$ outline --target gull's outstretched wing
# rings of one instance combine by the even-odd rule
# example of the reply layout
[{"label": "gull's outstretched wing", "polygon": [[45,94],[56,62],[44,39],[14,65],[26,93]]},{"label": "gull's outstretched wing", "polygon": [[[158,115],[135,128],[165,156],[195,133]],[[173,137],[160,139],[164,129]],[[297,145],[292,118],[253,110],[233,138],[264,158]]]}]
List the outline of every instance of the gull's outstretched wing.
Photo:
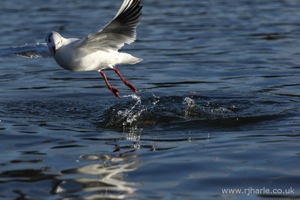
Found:
[{"label": "gull's outstretched wing", "polygon": [[138,24],[140,19],[142,6],[141,4],[141,0],[124,0],[124,1],[120,9],[112,21],[103,28],[94,33],[90,33],[87,37],[81,40],[77,45],[78,48],[85,48],[97,50],[117,50],[121,48],[125,43],[129,44],[135,41],[136,37],[136,28]]},{"label": "gull's outstretched wing", "polygon": [[38,43],[34,44],[28,44],[16,47],[12,47],[8,48],[0,49],[0,57],[12,55],[15,55],[29,58],[46,57],[50,57],[52,56],[46,43]]}]

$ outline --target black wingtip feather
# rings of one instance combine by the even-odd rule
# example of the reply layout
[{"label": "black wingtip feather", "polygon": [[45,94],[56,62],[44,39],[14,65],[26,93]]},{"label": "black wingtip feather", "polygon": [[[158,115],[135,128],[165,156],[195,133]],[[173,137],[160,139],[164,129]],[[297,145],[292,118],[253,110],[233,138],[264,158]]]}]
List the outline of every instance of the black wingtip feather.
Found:
[{"label": "black wingtip feather", "polygon": [[124,8],[124,10],[115,18],[121,22],[128,24],[132,24],[133,25],[138,23],[141,15],[142,13],[141,11],[143,6],[141,5],[141,1],[139,0],[133,0],[135,1],[130,4],[126,4],[128,5]]}]

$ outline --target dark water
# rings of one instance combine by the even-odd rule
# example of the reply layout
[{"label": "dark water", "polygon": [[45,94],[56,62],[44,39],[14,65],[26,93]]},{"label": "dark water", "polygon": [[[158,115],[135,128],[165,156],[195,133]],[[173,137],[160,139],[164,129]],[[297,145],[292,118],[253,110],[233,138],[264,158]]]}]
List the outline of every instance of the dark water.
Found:
[{"label": "dark water", "polygon": [[[140,90],[135,95],[121,82],[113,71],[106,71],[112,84],[121,91],[122,98],[117,100],[107,88],[97,72],[75,73],[64,71],[52,59],[27,59],[16,57],[0,57],[0,88],[1,92],[0,107],[0,199],[201,199],[300,199],[300,113],[299,109],[300,101],[300,2],[295,0],[239,0],[225,0],[213,1],[205,0],[173,1],[144,0],[143,18],[138,30],[138,41],[130,46],[126,46],[124,50],[138,57],[144,58],[144,62],[131,66],[119,66],[120,71]],[[5,0],[0,2],[0,44],[2,48],[28,43],[43,42],[45,35],[52,30],[58,31],[65,37],[81,37],[95,28],[104,25],[114,16],[122,1],[57,1],[19,1]],[[241,189],[242,195],[237,191],[227,195],[225,189]]]}]

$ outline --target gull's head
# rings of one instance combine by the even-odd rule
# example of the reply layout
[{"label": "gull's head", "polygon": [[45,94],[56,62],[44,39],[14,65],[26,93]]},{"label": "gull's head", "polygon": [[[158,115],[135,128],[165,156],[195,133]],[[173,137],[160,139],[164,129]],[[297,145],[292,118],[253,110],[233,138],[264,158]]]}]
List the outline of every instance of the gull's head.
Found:
[{"label": "gull's head", "polygon": [[56,53],[62,45],[62,37],[59,33],[55,32],[52,32],[48,34],[45,40],[51,53],[54,55],[56,54]]}]

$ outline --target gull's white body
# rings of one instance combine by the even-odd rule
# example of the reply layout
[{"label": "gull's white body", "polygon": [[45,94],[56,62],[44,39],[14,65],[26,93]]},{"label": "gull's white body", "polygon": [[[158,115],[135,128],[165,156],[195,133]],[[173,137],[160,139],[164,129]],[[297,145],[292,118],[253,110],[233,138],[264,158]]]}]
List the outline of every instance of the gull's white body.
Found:
[{"label": "gull's white body", "polygon": [[61,37],[61,42],[62,44],[60,48],[56,50],[53,56],[56,62],[63,68],[67,70],[74,71],[91,71],[102,70],[106,68],[112,68],[116,65],[121,64],[136,64],[142,60],[131,55],[126,53],[120,52],[113,50],[97,50],[92,52],[88,49],[84,48],[79,48],[77,47],[81,40],[79,39],[68,39],[64,38],[56,32],[52,32],[53,35],[56,35]]},{"label": "gull's white body", "polygon": [[0,56],[12,54],[28,57],[53,57],[59,66],[67,70],[74,71],[99,71],[105,80],[109,90],[111,90],[117,97],[119,91],[108,83],[105,73],[100,70],[108,68],[113,69],[119,76],[126,85],[136,92],[137,90],[127,81],[123,77],[115,66],[119,64],[136,64],[142,60],[127,53],[119,52],[119,49],[123,47],[125,43],[129,44],[135,41],[136,37],[136,28],[140,19],[142,6],[141,5],[141,0],[124,0],[122,5],[118,12],[111,22],[109,23],[103,28],[89,34],[82,39],[72,38],[65,38],[56,32],[50,32],[46,38],[46,43],[39,43],[31,45],[26,45],[18,47],[9,48],[0,50]]}]

